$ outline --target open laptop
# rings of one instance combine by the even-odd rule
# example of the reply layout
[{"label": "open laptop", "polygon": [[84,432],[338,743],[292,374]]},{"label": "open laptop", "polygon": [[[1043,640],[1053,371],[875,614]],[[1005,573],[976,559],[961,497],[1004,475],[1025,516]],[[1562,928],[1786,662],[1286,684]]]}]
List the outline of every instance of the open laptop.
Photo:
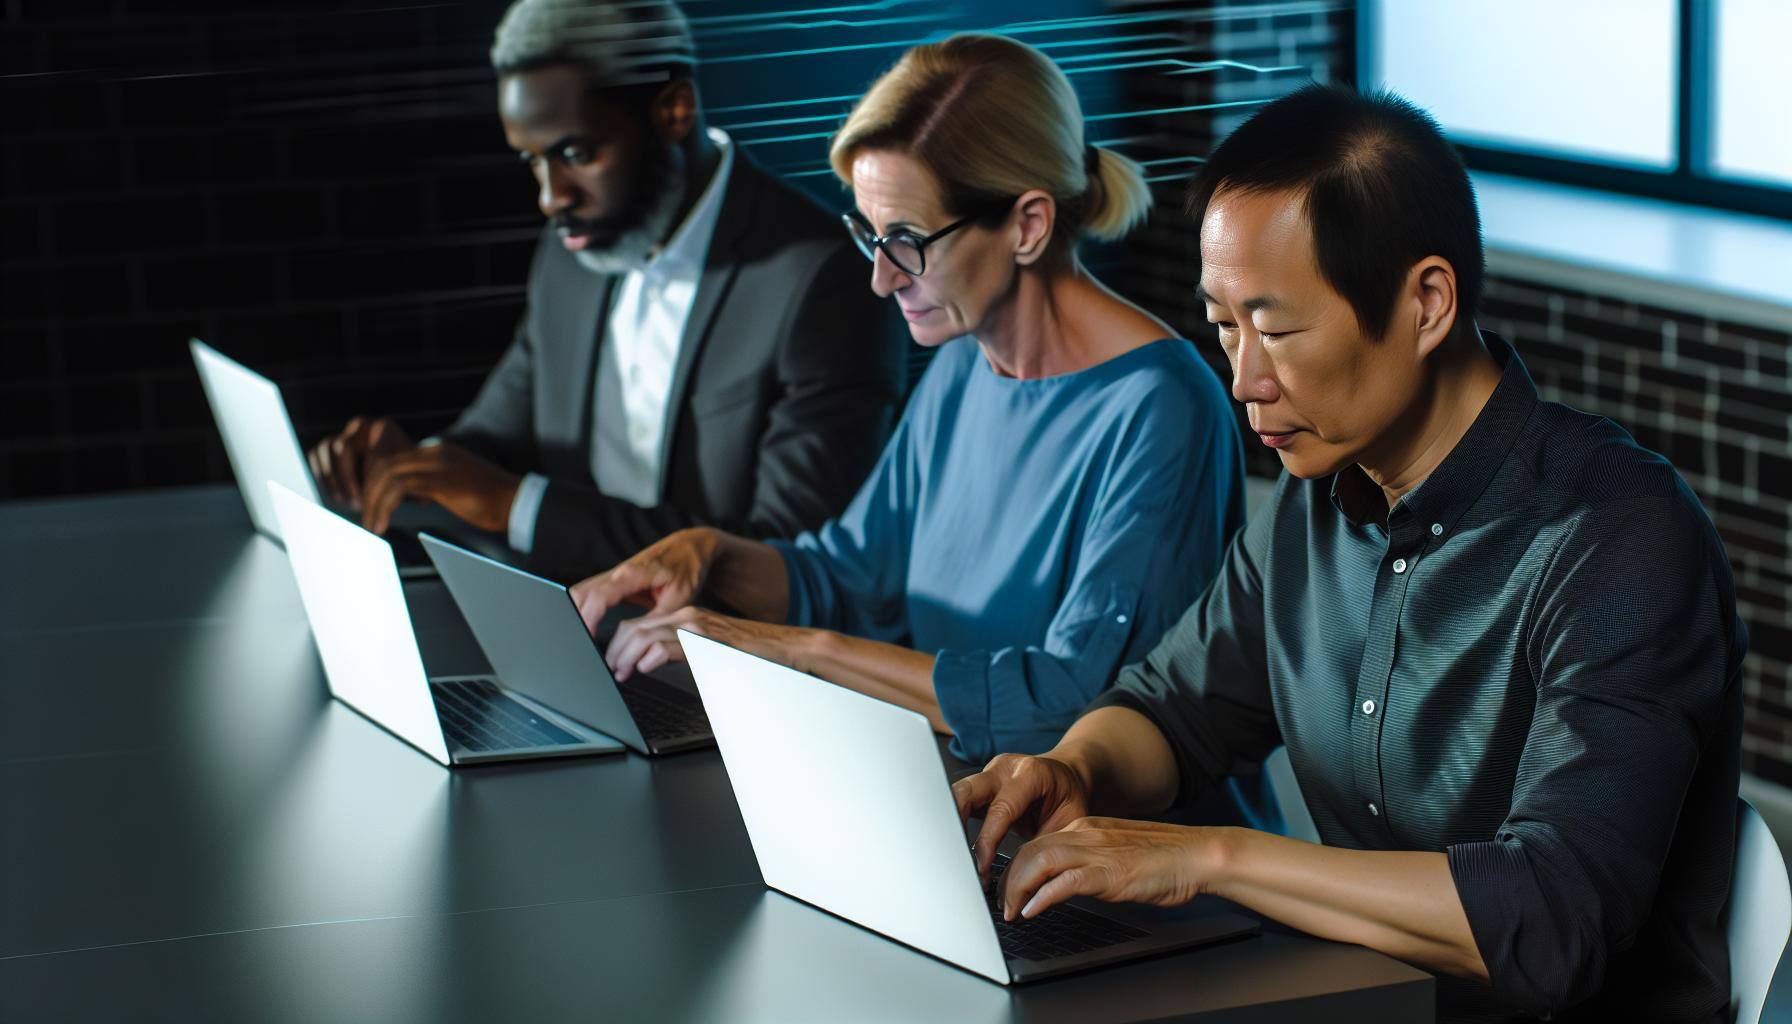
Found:
[{"label": "open laptop", "polygon": [[628,683],[617,683],[566,587],[503,564],[424,533],[419,538],[475,636],[502,678],[578,721],[618,739],[639,753],[655,755],[711,746],[715,741],[699,699],[676,686],[637,673]]},{"label": "open laptop", "polygon": [[[273,480],[318,504],[324,504],[277,385],[196,339],[190,339],[190,350],[255,530],[279,543],[283,535],[264,481]],[[402,577],[431,576],[435,573],[412,531],[395,527],[388,532]]]},{"label": "open laptop", "polygon": [[428,678],[418,648],[401,582],[388,542],[272,480],[266,485],[333,696],[444,765],[454,766],[506,760],[620,752],[622,744],[556,712],[514,687],[485,676]]},{"label": "open laptop", "polygon": [[1023,982],[1257,932],[1257,921],[1225,911],[1177,911],[1073,899],[1030,920],[1001,921],[997,890],[984,892],[930,726],[921,714],[846,689],[680,629],[680,640],[710,720],[766,885],[883,935],[999,983]]}]

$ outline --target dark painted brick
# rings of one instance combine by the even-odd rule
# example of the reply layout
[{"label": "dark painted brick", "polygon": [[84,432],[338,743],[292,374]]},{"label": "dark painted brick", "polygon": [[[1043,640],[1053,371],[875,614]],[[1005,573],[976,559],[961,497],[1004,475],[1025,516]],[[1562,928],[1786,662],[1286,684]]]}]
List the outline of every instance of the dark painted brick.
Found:
[{"label": "dark painted brick", "polygon": [[190,372],[192,365],[188,339],[204,332],[203,324],[195,320],[133,320],[127,322],[63,328],[59,339],[66,372],[72,377],[90,377],[114,374],[181,369]]},{"label": "dark painted brick", "polygon": [[7,488],[6,497],[17,499],[67,493],[66,460],[58,450],[40,448],[13,451],[5,455]]},{"label": "dark painted brick", "polygon": [[219,66],[253,64],[288,55],[292,52],[290,37],[285,28],[285,18],[274,13],[263,17],[238,17],[210,20],[203,25],[205,47],[209,60]]},{"label": "dark painted brick", "polygon": [[1748,451],[1737,445],[1721,441],[1716,444],[1717,464],[1716,469],[1719,477],[1730,484],[1741,486],[1746,480]]},{"label": "dark painted brick", "polygon": [[147,442],[139,446],[138,456],[143,466],[145,479],[157,486],[176,486],[221,481],[224,477],[213,472],[209,462],[207,445],[205,440],[195,439]]},{"label": "dark painted brick", "polygon": [[159,432],[174,429],[211,429],[214,422],[202,387],[196,374],[189,372],[158,377],[150,383],[150,426]]},{"label": "dark painted brick", "polygon": [[12,384],[36,383],[47,378],[50,372],[50,339],[47,331],[42,328],[7,327],[0,328],[0,380]]},{"label": "dark painted brick", "polygon": [[1786,502],[1745,502],[1719,497],[1715,501],[1716,511],[1720,517],[1732,517],[1763,526],[1784,530],[1789,527]]},{"label": "dark painted brick", "polygon": [[484,157],[507,153],[498,119],[489,111],[430,119],[321,128],[308,132],[291,154],[293,173],[298,177],[331,181],[380,174],[411,174],[440,173],[447,161],[471,157]]},{"label": "dark painted brick", "polygon": [[1663,339],[1660,331],[1621,324],[1608,319],[1565,311],[1562,322],[1565,331],[1611,343],[1627,345],[1647,350],[1660,351],[1663,346]]},{"label": "dark painted brick", "polygon": [[438,350],[458,355],[487,356],[493,363],[511,342],[523,310],[520,294],[516,299],[455,308],[439,312],[435,343]]},{"label": "dark painted brick", "polygon": [[98,382],[71,384],[64,392],[63,413],[69,434],[117,434],[140,431],[145,427],[141,386],[136,378],[120,377]]},{"label": "dark painted brick", "polygon": [[1664,434],[1662,440],[1665,446],[1660,452],[1679,470],[1684,474],[1696,471],[1703,463],[1703,442],[1699,438],[1678,432]]},{"label": "dark painted brick", "polygon": [[1717,423],[1720,431],[1758,437],[1768,441],[1785,442],[1788,438],[1786,417],[1782,415],[1767,419],[1758,418],[1758,411],[1742,407],[1720,406],[1717,413]]},{"label": "dark painted brick", "polygon": [[532,236],[524,239],[489,243],[484,248],[483,274],[480,283],[486,286],[514,285],[521,286],[526,284],[537,242]]},{"label": "dark painted brick", "polygon": [[9,198],[113,189],[121,188],[126,178],[125,150],[121,142],[108,138],[78,138],[36,141],[27,146],[12,142],[0,148],[6,152],[5,194]]},{"label": "dark painted brick", "polygon": [[373,248],[304,253],[293,256],[290,275],[292,297],[302,300],[364,297],[369,296],[396,297],[418,292],[441,292],[476,285],[477,253],[473,245],[432,245],[401,249]]},{"label": "dark painted brick", "polygon": [[423,20],[418,9],[397,8],[367,11],[339,9],[296,19],[294,25],[294,46],[298,52],[335,53],[367,51],[380,56],[387,48],[414,48],[423,42]]},{"label": "dark painted brick", "polygon": [[526,167],[519,162],[505,161],[514,166],[500,166],[496,170],[472,175],[464,174],[443,177],[435,182],[436,221],[445,226],[523,226],[540,223],[541,215],[536,204],[537,188]]},{"label": "dark painted brick", "polygon": [[42,229],[41,207],[35,204],[7,203],[0,211],[0,234],[5,240],[0,251],[0,260],[30,262],[42,257],[44,248],[44,235]]},{"label": "dark painted brick", "polygon": [[1713,345],[1681,334],[1676,340],[1676,352],[1682,358],[1735,369],[1742,369],[1745,364],[1745,354],[1739,346],[1734,344],[1723,344]]},{"label": "dark painted brick", "polygon": [[4,310],[6,319],[44,317],[58,314],[73,316],[120,313],[129,309],[131,300],[129,268],[122,264],[90,264],[54,268],[0,270],[0,310]]},{"label": "dark painted brick", "polygon": [[346,183],[337,191],[338,231],[343,237],[364,238],[414,238],[423,232],[428,221],[425,210],[427,193],[421,183],[408,182],[396,184],[365,185]]},{"label": "dark painted brick", "polygon": [[67,454],[67,475],[69,490],[78,493],[87,493],[120,490],[133,486],[137,480],[131,468],[130,447],[127,441],[108,444],[82,446]]},{"label": "dark painted brick", "polygon": [[[200,75],[193,77],[140,78],[128,83],[121,93],[121,118],[130,125],[216,123],[228,121],[234,105],[232,94],[234,80],[232,76],[216,75]],[[192,38],[192,33],[182,33],[183,38]]]},{"label": "dark painted brick", "polygon": [[1720,398],[1726,403],[1735,402],[1750,405],[1765,411],[1781,415],[1792,414],[1792,394],[1782,388],[1760,388],[1726,381],[1719,385]]},{"label": "dark painted brick", "polygon": [[435,318],[431,309],[408,303],[395,306],[377,306],[358,309],[350,317],[354,349],[365,364],[390,364],[395,361],[407,362],[414,367],[420,354],[434,347]]},{"label": "dark painted brick", "polygon": [[1752,338],[1772,344],[1783,346],[1792,346],[1792,332],[1785,330],[1727,321],[1717,321],[1717,327],[1720,335]]},{"label": "dark painted brick", "polygon": [[1768,655],[1780,660],[1792,659],[1792,631],[1782,626],[1765,622],[1749,622],[1751,654]]},{"label": "dark painted brick", "polygon": [[53,213],[57,250],[64,254],[109,253],[143,248],[157,250],[195,246],[205,240],[205,216],[203,200],[196,197],[170,197],[156,199],[86,202],[75,201],[58,204]]},{"label": "dark painted brick", "polygon": [[0,389],[0,437],[8,441],[51,438],[57,434],[51,392],[40,387],[20,386],[8,386]]},{"label": "dark painted brick", "polygon": [[1495,294],[1487,294],[1480,303],[1480,316],[1487,318],[1508,319],[1536,324],[1545,325],[1549,322],[1549,310],[1546,304],[1540,301],[1533,302],[1517,296],[1508,297]]},{"label": "dark painted brick", "polygon": [[1639,368],[1639,375],[1645,383],[1662,387],[1675,388],[1690,392],[1702,394],[1714,384],[1708,376],[1684,369],[1673,369],[1644,362]]},{"label": "dark painted brick", "polygon": [[270,181],[280,174],[278,145],[272,133],[234,132],[214,135],[172,135],[143,138],[134,143],[136,179],[142,185],[160,185]]},{"label": "dark painted brick", "polygon": [[1784,612],[1788,608],[1787,591],[1780,589],[1762,589],[1748,586],[1744,584],[1738,584],[1736,590],[1739,600],[1746,601],[1762,613]]},{"label": "dark painted brick", "polygon": [[48,270],[15,267],[11,268],[0,268],[0,311],[4,312],[4,320],[9,323],[19,319],[47,317],[55,308],[54,282],[56,276]]},{"label": "dark painted brick", "polygon": [[[20,132],[67,133],[72,129],[83,130],[97,134],[112,130],[116,124],[117,96],[118,87],[106,82],[65,79],[59,83],[20,88],[8,103],[8,131]],[[48,52],[45,59],[51,69],[79,67],[79,59]],[[49,45],[55,46],[53,33]]]},{"label": "dark painted brick", "polygon": [[276,264],[272,256],[252,254],[159,260],[144,266],[145,300],[151,309],[185,309],[208,310],[223,307],[240,307],[269,304],[276,296]]},{"label": "dark painted brick", "polygon": [[328,312],[225,316],[218,319],[213,344],[236,359],[262,372],[271,374],[279,367],[295,365],[333,365],[347,356],[345,320],[340,312]]},{"label": "dark painted brick", "polygon": [[1763,537],[1755,533],[1729,527],[1719,522],[1718,528],[1727,548],[1732,550],[1740,548],[1782,560],[1788,556],[1784,539]]},{"label": "dark painted brick", "polygon": [[1792,459],[1764,451],[1755,453],[1757,489],[1762,493],[1785,499],[1792,499]]},{"label": "dark painted brick", "polygon": [[324,192],[318,190],[292,187],[274,191],[219,196],[215,200],[220,237],[226,243],[301,240],[319,237],[326,232]]},{"label": "dark painted brick", "polygon": [[47,56],[52,66],[61,69],[109,72],[105,77],[121,82],[121,99],[153,76],[190,73],[198,67],[199,47],[189,25],[169,22],[126,24],[114,21],[81,23],[53,26],[46,39]]}]

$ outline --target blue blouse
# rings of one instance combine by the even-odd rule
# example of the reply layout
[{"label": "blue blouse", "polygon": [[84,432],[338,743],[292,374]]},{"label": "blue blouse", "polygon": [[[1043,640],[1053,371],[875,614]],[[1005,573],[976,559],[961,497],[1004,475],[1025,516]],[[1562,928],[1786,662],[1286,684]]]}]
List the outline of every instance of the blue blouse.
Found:
[{"label": "blue blouse", "polygon": [[1023,381],[995,374],[971,338],[945,344],[920,381],[879,463],[841,516],[791,541],[773,541],[788,567],[790,623],[895,643],[936,654],[933,682],[958,757],[979,762],[999,752],[1039,752],[1050,747],[1123,665],[1141,659],[1210,582],[1243,515],[1242,449],[1224,387],[1188,341],[1160,340],[1079,372]]}]

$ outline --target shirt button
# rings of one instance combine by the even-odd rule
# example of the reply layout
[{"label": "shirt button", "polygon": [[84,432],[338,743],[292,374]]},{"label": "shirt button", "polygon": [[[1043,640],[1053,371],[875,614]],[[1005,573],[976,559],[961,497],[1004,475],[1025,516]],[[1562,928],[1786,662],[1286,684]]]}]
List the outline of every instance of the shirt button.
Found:
[{"label": "shirt button", "polygon": [[1430,528],[1430,530],[1433,536],[1441,536],[1444,531],[1441,523],[1433,523]]},{"label": "shirt button", "polygon": [[1362,702],[1362,712],[1366,715],[1373,715],[1375,711],[1376,703],[1371,699]]},{"label": "shirt button", "polygon": [[1395,574],[1402,574],[1406,571],[1408,564],[1404,558],[1400,558],[1395,560],[1392,567]]},{"label": "shirt button", "polygon": [[1116,616],[1116,622],[1120,624],[1126,624],[1128,621],[1128,616],[1124,614],[1120,614]]},{"label": "shirt button", "polygon": [[1380,812],[1377,804],[1373,802],[1369,802],[1367,805],[1367,809],[1371,816],[1378,817]]}]

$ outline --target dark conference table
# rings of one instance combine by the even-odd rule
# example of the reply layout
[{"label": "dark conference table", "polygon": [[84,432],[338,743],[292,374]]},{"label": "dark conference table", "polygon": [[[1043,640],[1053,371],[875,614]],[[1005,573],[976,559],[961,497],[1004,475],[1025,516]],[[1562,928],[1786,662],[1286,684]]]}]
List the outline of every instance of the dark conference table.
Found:
[{"label": "dark conference table", "polygon": [[[764,888],[719,757],[712,751],[648,760],[633,754],[447,771],[329,697],[295,586],[281,549],[252,533],[234,487],[212,487],[0,506],[0,1019],[469,1020],[529,1019],[830,1021],[1433,1020],[1433,981],[1428,974],[1363,948],[1318,941],[1269,924],[1254,938],[1025,986],[1003,988]],[[440,583],[406,585],[430,672],[483,672],[487,666]]]}]

